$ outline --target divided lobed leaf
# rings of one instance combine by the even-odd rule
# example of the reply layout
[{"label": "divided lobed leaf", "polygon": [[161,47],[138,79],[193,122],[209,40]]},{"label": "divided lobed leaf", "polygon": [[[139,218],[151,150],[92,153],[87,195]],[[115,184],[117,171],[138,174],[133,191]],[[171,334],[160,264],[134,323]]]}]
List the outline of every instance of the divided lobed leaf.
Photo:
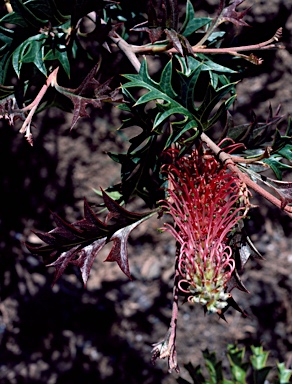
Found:
[{"label": "divided lobed leaf", "polygon": [[35,246],[26,244],[28,249],[34,254],[42,256],[47,264],[56,268],[53,285],[59,279],[68,265],[71,264],[75,265],[80,269],[83,281],[85,286],[88,279],[92,265],[97,255],[104,246],[109,242],[113,242],[112,248],[108,256],[105,261],[116,262],[127,277],[131,278],[128,260],[127,242],[131,231],[144,221],[154,215],[156,211],[152,211],[143,213],[131,212],[123,208],[104,191],[102,189],[102,194],[105,206],[109,210],[105,221],[101,221],[96,215],[85,199],[84,202],[84,219],[70,224],[53,212],[53,216],[57,226],[56,228],[47,233],[34,232],[47,245]]}]

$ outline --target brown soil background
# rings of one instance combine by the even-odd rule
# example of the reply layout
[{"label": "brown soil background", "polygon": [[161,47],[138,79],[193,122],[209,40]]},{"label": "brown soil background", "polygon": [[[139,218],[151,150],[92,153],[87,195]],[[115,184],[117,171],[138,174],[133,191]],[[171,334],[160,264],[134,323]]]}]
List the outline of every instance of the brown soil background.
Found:
[{"label": "brown soil background", "polygon": [[[150,361],[152,344],[162,339],[167,330],[171,314],[171,301],[173,266],[175,248],[173,240],[165,234],[160,234],[155,230],[162,224],[154,218],[134,231],[129,244],[130,266],[134,281],[129,281],[115,264],[102,263],[107,254],[105,249],[94,264],[87,288],[83,288],[78,271],[73,267],[68,269],[56,285],[51,288],[54,269],[45,267],[41,260],[31,255],[23,245],[23,241],[36,241],[31,229],[49,231],[53,226],[50,209],[70,221],[82,218],[83,196],[91,202],[99,201],[92,188],[106,187],[118,181],[119,167],[106,156],[106,151],[121,152],[127,147],[126,136],[115,131],[120,123],[118,111],[111,116],[106,111],[92,110],[90,119],[83,119],[73,131],[69,132],[71,116],[52,108],[37,117],[34,148],[29,147],[17,130],[0,121],[1,202],[0,207],[0,280],[1,292],[0,315],[0,382],[4,384],[37,383],[56,384],[90,384],[94,383],[117,384],[175,384],[177,375],[167,373],[167,363],[159,360],[154,367]],[[292,364],[292,320],[291,296],[292,276],[292,222],[286,215],[254,195],[254,202],[260,206],[251,212],[249,227],[252,239],[265,260],[249,260],[242,278],[251,294],[235,293],[238,303],[251,315],[245,319],[237,312],[230,310],[226,314],[227,323],[214,316],[204,316],[201,307],[185,304],[180,307],[177,341],[177,351],[182,377],[190,379],[183,365],[191,361],[194,365],[202,364],[202,351],[206,348],[217,353],[218,358],[224,360],[228,343],[237,342],[240,347],[261,343],[270,353],[270,363],[280,360]],[[236,122],[249,122],[252,110],[265,121],[270,103],[275,110],[280,102],[284,114],[292,113],[292,45],[292,3],[288,0],[266,1],[246,1],[245,6],[254,4],[245,20],[254,27],[246,30],[240,43],[255,43],[270,38],[278,27],[282,26],[285,50],[262,52],[264,65],[251,68],[249,77],[238,85],[238,98],[233,114]],[[203,3],[205,12],[212,14],[217,1],[196,1],[195,9],[200,9]],[[287,123],[285,118],[278,126],[284,128]]]}]

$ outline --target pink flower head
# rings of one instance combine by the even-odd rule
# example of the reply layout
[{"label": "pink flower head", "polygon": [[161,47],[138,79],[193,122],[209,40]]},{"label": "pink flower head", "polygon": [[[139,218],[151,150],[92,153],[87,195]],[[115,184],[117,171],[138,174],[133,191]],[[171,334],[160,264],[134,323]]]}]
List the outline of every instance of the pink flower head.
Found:
[{"label": "pink flower head", "polygon": [[171,233],[179,244],[179,253],[178,270],[181,277],[178,288],[188,296],[188,301],[201,303],[208,312],[220,312],[227,304],[227,300],[231,295],[227,291],[227,284],[235,268],[235,263],[232,250],[229,245],[232,234],[240,220],[245,216],[246,207],[242,205],[242,184],[238,177],[229,171],[217,161],[213,155],[207,152],[200,153],[195,149],[191,155],[178,158],[178,151],[174,150],[171,154],[174,159],[173,163],[165,166],[164,170],[167,174],[169,183],[168,190],[168,197],[162,205],[172,217],[175,225],[164,224],[164,229]]}]

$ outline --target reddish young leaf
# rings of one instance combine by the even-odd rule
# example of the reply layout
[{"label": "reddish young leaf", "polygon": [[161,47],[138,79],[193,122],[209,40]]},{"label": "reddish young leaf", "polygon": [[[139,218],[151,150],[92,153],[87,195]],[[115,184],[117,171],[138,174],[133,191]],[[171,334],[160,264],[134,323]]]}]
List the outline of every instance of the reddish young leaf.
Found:
[{"label": "reddish young leaf", "polygon": [[122,101],[122,96],[117,96],[117,89],[109,93],[110,89],[109,85],[112,79],[108,79],[105,83],[101,84],[95,79],[96,73],[100,66],[100,62],[98,62],[85,78],[78,88],[74,89],[59,86],[55,76],[54,85],[57,91],[69,98],[70,98],[74,106],[73,119],[71,125],[71,130],[75,126],[80,117],[90,117],[86,110],[86,108],[89,104],[97,108],[102,108],[102,101]]},{"label": "reddish young leaf", "polygon": [[78,258],[70,262],[80,268],[82,279],[84,283],[84,287],[86,285],[93,263],[98,253],[103,247],[106,243],[107,242],[107,238],[105,237],[95,241],[78,252]]},{"label": "reddish young leaf", "polygon": [[127,277],[131,278],[128,261],[127,244],[128,239],[130,232],[138,226],[142,222],[149,217],[146,217],[130,225],[115,232],[113,236],[111,237],[110,241],[113,241],[113,246],[108,256],[105,261],[112,262],[116,262]]},{"label": "reddish young leaf", "polygon": [[146,212],[142,214],[128,211],[123,208],[104,191],[102,191],[104,202],[109,211],[105,222],[101,221],[96,215],[85,199],[84,202],[84,218],[71,224],[68,223],[55,214],[53,214],[57,227],[47,233],[33,232],[46,244],[39,246],[34,246],[26,244],[27,248],[34,254],[42,256],[47,264],[56,268],[53,284],[57,281],[69,264],[73,264],[80,269],[84,285],[86,285],[94,260],[101,249],[109,242],[113,242],[112,248],[108,256],[105,261],[116,262],[127,277],[131,278],[128,261],[127,240],[132,230],[136,228],[139,224],[151,217],[157,211]]},{"label": "reddish young leaf", "polygon": [[223,10],[222,19],[223,17],[224,21],[228,21],[236,25],[237,26],[250,26],[243,20],[242,20],[251,7],[250,7],[243,11],[239,12],[236,11],[236,9],[240,4],[244,2],[244,0],[234,0],[230,5]]},{"label": "reddish young leaf", "polygon": [[149,35],[149,39],[150,37],[151,44],[153,44],[160,39],[164,32],[164,30],[161,26],[155,27],[148,28],[150,27],[146,26],[148,23],[148,21],[147,21],[133,27],[131,30],[131,31],[140,32],[147,32]]}]

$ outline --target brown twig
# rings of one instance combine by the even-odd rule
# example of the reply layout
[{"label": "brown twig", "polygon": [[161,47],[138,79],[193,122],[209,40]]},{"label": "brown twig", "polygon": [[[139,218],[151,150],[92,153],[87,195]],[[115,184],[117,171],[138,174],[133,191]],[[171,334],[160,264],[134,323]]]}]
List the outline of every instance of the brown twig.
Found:
[{"label": "brown twig", "polygon": [[27,140],[31,146],[33,145],[33,141],[32,136],[30,129],[31,121],[34,114],[47,90],[50,85],[54,86],[53,85],[54,80],[59,67],[57,67],[48,77],[45,84],[44,84],[36,97],[31,104],[19,110],[21,112],[23,112],[30,111],[22,125],[22,126],[19,132],[21,133],[25,133],[25,136]]},{"label": "brown twig", "polygon": [[137,72],[139,72],[141,64],[136,55],[132,45],[128,44],[125,40],[116,33],[115,34],[115,38],[114,36],[110,36],[111,39],[118,47],[127,57]]},{"label": "brown twig", "polygon": [[177,361],[175,339],[176,341],[176,335],[178,312],[178,289],[179,273],[178,269],[179,253],[179,248],[178,246],[176,251],[175,270],[174,283],[173,292],[173,296],[172,315],[170,325],[168,331],[164,340],[153,345],[152,354],[152,362],[154,363],[157,358],[163,359],[167,358],[168,362],[169,372],[172,372],[174,370],[179,374],[179,367]]},{"label": "brown twig", "polygon": [[[192,49],[193,53],[200,53],[223,54],[230,54],[234,55],[238,52],[276,48],[277,46],[272,43],[279,41],[282,35],[282,28],[279,28],[273,36],[273,37],[268,40],[261,43],[244,46],[233,47],[225,48],[211,48],[197,47],[197,45],[193,46]],[[173,54],[178,52],[175,48],[168,49],[169,45],[153,45],[138,46],[132,45],[128,45],[128,47],[131,51],[131,52],[136,54],[140,54],[164,52]]]},{"label": "brown twig", "polygon": [[288,206],[282,207],[282,201],[267,191],[249,178],[249,176],[241,171],[236,165],[232,159],[232,156],[226,153],[219,147],[204,133],[202,133],[201,136],[202,141],[206,143],[208,146],[219,158],[231,171],[236,173],[241,180],[249,187],[253,189],[253,190],[261,195],[267,200],[279,208],[284,210],[292,218],[292,207]]}]

